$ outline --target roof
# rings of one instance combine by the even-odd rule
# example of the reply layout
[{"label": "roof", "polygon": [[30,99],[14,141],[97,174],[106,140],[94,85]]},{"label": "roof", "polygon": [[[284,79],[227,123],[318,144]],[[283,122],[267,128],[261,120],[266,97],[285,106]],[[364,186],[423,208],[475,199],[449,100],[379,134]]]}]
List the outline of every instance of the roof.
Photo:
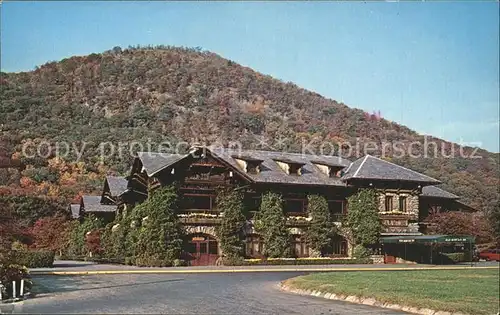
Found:
[{"label": "roof", "polygon": [[80,216],[80,204],[70,204],[71,217],[74,219],[78,219]]},{"label": "roof", "polygon": [[107,176],[106,179],[107,182],[109,187],[111,196],[116,197],[114,196],[118,196],[126,190],[128,182],[126,178],[122,177],[111,176]]},{"label": "roof", "polygon": [[101,201],[101,196],[93,196],[85,195],[83,196],[82,197],[82,202],[83,208],[85,212],[115,212],[116,208],[116,205],[102,205],[100,201]]},{"label": "roof", "polygon": [[[323,173],[317,166],[313,165],[312,160],[346,167],[350,164],[350,160],[335,156],[318,156],[310,154],[292,153],[256,150],[245,150],[221,148],[208,148],[216,156],[236,169],[243,171],[233,157],[241,156],[250,157],[254,159],[263,161],[260,166],[260,172],[255,174],[245,173],[245,176],[258,183],[273,183],[292,184],[315,185],[346,186],[339,178],[332,178]],[[303,164],[302,169],[302,174],[298,176],[286,174],[275,161],[291,161],[294,163]]]},{"label": "roof", "polygon": [[331,167],[342,168],[346,167],[343,165],[338,165],[338,163],[334,163],[318,160],[311,160],[311,163],[316,164],[328,166]]},{"label": "roof", "polygon": [[151,176],[171,165],[172,165],[190,155],[188,154],[173,154],[167,153],[145,152],[138,152],[137,154],[142,163],[143,168],[146,172],[148,176]]},{"label": "roof", "polygon": [[472,236],[456,235],[423,235],[419,236],[401,236],[381,237],[379,241],[383,244],[392,243],[469,243],[469,242],[473,243],[476,239]]},{"label": "roof", "polygon": [[232,156],[233,158],[242,160],[250,162],[259,162],[259,163],[263,162],[263,160],[253,157],[249,156],[239,155],[237,154]]},{"label": "roof", "polygon": [[349,166],[342,178],[343,180],[358,179],[388,180],[395,181],[409,181],[430,184],[439,184],[440,181],[402,166],[392,163],[370,155],[366,155],[366,156],[355,161]]},{"label": "roof", "polygon": [[281,162],[289,164],[300,165],[300,166],[305,165],[305,163],[300,161],[293,160],[289,158],[285,157],[286,158],[276,158],[272,160],[276,161]]},{"label": "roof", "polygon": [[426,186],[422,188],[422,192],[421,197],[432,197],[436,198],[453,199],[459,199],[460,197],[456,195],[446,191],[436,186]]}]

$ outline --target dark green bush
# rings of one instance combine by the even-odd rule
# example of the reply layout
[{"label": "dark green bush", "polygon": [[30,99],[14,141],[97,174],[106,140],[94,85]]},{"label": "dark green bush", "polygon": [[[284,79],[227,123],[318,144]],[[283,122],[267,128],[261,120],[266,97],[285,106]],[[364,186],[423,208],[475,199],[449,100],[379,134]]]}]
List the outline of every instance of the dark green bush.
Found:
[{"label": "dark green bush", "polygon": [[188,262],[186,260],[180,259],[175,259],[173,262],[173,267],[188,266]]},{"label": "dark green bush", "polygon": [[443,263],[452,263],[467,262],[471,261],[471,258],[469,253],[465,252],[458,252],[456,253],[443,253],[442,255],[443,259]]},{"label": "dark green bush", "polygon": [[20,265],[11,264],[9,265],[0,265],[0,283],[3,285],[0,287],[2,299],[8,299],[13,297],[12,294],[13,289],[12,286],[12,282],[16,280],[16,296],[20,296],[20,283],[23,278],[25,281],[25,287],[24,292],[26,293],[30,291],[32,286],[32,282],[27,268]]},{"label": "dark green bush", "polygon": [[9,261],[12,261],[14,264],[21,265],[31,268],[52,267],[53,265],[55,253],[51,251],[11,251],[9,255]]},{"label": "dark green bush", "polygon": [[354,248],[353,255],[356,258],[367,258],[371,255],[371,251],[367,248],[361,245],[358,245]]},{"label": "dark green bush", "polygon": [[141,267],[170,267],[173,265],[173,261],[164,258],[159,256],[154,255],[150,255],[148,256],[140,256],[135,258],[135,265]]},{"label": "dark green bush", "polygon": [[372,260],[368,258],[361,259],[284,259],[262,260],[255,261],[251,260],[246,260],[242,263],[247,266],[254,265],[320,265],[343,264],[373,264]]},{"label": "dark green bush", "polygon": [[239,266],[252,265],[247,263],[250,261],[245,261],[243,258],[239,257],[223,257],[222,261],[224,266]]}]

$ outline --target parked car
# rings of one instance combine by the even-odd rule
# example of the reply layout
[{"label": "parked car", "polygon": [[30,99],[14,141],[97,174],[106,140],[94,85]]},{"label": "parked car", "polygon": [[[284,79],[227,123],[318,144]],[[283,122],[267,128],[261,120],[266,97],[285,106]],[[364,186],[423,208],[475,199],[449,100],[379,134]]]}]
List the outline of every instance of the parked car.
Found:
[{"label": "parked car", "polygon": [[489,250],[485,250],[480,252],[479,254],[479,258],[482,259],[489,260],[500,261],[500,249],[491,249]]}]

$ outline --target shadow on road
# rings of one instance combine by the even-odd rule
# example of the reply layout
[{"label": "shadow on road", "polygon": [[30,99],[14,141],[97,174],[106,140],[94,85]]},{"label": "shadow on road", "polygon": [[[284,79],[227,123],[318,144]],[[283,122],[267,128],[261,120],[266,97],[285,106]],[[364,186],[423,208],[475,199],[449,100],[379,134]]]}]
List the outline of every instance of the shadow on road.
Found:
[{"label": "shadow on road", "polygon": [[51,293],[85,291],[104,289],[126,287],[134,287],[153,284],[182,281],[186,279],[181,278],[177,279],[169,279],[153,281],[108,285],[104,280],[98,281],[92,281],[84,277],[53,276],[49,277],[34,277],[33,280],[38,288],[37,293]]}]

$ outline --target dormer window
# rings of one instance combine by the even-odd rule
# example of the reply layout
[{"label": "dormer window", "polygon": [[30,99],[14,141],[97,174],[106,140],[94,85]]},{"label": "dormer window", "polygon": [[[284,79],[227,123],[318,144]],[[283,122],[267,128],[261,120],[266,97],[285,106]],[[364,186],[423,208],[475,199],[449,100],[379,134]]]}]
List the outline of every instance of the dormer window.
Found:
[{"label": "dormer window", "polygon": [[274,160],[278,165],[286,174],[291,175],[301,175],[302,173],[302,167],[306,164],[301,162],[295,161],[288,159],[274,159]]},{"label": "dormer window", "polygon": [[247,173],[252,174],[256,174],[260,173],[261,169],[260,167],[263,160],[255,158],[248,156],[232,156],[240,167]]},{"label": "dormer window", "polygon": [[319,161],[311,161],[320,171],[329,177],[334,178],[339,178],[343,175],[342,171],[344,168],[344,166],[333,164],[327,162]]}]

